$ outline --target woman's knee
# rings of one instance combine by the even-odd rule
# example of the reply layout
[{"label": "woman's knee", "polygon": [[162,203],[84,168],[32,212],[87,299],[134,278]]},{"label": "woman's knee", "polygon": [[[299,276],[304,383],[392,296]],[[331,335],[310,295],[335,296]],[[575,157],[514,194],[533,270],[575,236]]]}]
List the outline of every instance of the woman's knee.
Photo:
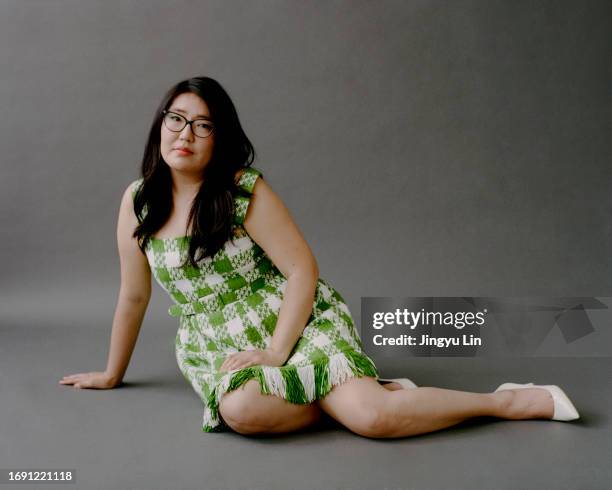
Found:
[{"label": "woman's knee", "polygon": [[273,395],[262,394],[259,383],[255,380],[250,380],[242,387],[225,394],[221,399],[219,409],[221,416],[230,427],[237,432],[245,434],[289,432],[301,429],[316,423],[321,418],[321,411],[319,407],[312,404],[304,405],[292,404],[281,398]]},{"label": "woman's knee", "polygon": [[348,429],[357,434],[367,437],[373,438],[384,437],[390,431],[390,420],[387,411],[380,404],[372,404],[374,405],[364,406],[357,410],[349,416],[344,424]]},{"label": "woman's knee", "polygon": [[368,437],[385,437],[392,428],[393,422],[392,411],[390,407],[392,392],[382,388],[373,377],[364,377],[362,378],[354,378],[336,387],[324,398],[318,402],[319,406],[328,414],[354,433]]},{"label": "woman's knee", "polygon": [[272,427],[272,421],[269,416],[266,418],[266,411],[262,409],[259,398],[263,395],[259,391],[258,381],[250,380],[244,386],[225,394],[221,399],[219,406],[219,411],[224,421],[235,431],[241,433],[250,433],[261,432]]}]

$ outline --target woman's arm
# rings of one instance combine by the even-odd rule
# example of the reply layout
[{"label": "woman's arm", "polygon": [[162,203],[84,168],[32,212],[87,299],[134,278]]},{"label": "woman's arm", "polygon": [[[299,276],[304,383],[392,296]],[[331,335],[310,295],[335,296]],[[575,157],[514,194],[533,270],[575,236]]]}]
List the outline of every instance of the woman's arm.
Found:
[{"label": "woman's arm", "polygon": [[[268,349],[279,361],[281,366],[285,362],[302,333],[311,314],[316,286],[319,274],[317,262],[310,248],[280,198],[262,178],[256,180],[244,225],[245,229],[253,239],[264,251],[287,279],[287,285],[271,343]],[[247,351],[234,354],[228,357],[220,368],[230,370],[249,366],[261,359],[251,359]]]},{"label": "woman's arm", "polygon": [[112,388],[121,382],[128,366],[151,295],[151,273],[147,259],[138,246],[137,240],[131,236],[138,223],[133,208],[131,189],[129,185],[123,196],[120,207],[117,228],[117,238],[121,269],[121,285],[113,321],[110,345],[106,370],[101,372],[80,373],[64,377],[59,383],[63,384],[72,384],[78,388]]},{"label": "woman's arm", "polygon": [[122,380],[129,363],[151,295],[151,271],[146,257],[140,249],[137,240],[131,236],[139,223],[134,212],[132,194],[129,185],[123,196],[120,209],[117,228],[117,239],[121,270],[121,283],[116,310],[114,316],[110,347],[106,371],[118,384]]}]

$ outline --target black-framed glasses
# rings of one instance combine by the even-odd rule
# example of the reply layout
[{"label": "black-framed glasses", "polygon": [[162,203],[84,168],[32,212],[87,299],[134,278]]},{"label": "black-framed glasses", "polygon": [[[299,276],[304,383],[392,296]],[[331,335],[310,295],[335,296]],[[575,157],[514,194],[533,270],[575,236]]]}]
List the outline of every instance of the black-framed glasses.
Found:
[{"label": "black-framed glasses", "polygon": [[214,130],[214,126],[206,119],[198,119],[190,121],[180,114],[165,110],[163,112],[164,116],[163,121],[165,125],[170,131],[177,132],[182,132],[186,125],[190,125],[192,131],[195,136],[203,138],[210,136]]}]

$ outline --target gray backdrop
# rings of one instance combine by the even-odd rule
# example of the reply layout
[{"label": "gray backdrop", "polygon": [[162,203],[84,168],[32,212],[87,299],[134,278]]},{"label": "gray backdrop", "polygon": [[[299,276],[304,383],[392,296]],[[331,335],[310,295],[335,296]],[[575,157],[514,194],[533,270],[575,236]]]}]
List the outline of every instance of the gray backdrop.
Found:
[{"label": "gray backdrop", "polygon": [[[137,175],[148,128],[161,95],[175,82],[194,75],[211,75],[225,86],[237,106],[241,120],[258,153],[257,166],[286,203],[317,256],[321,272],[345,297],[358,321],[360,296],[612,296],[612,168],[610,164],[612,119],[611,2],[362,1],[305,3],[296,1],[224,2],[4,0],[0,1],[0,57],[2,64],[0,136],[3,150],[0,199],[3,263],[0,288],[7,305],[2,315],[18,323],[26,310],[52,323],[78,322],[81,328],[109,328],[120,280],[115,228],[121,193]],[[171,332],[176,325],[165,313],[170,301],[157,286],[151,309]],[[600,339],[593,336],[564,352],[591,356]]]},{"label": "gray backdrop", "polygon": [[612,169],[610,163],[612,139],[612,1],[234,1],[0,0],[1,117],[0,224],[3,262],[0,277],[0,465],[4,468],[75,468],[80,478],[78,488],[141,489],[248,488],[610,488],[610,359],[612,344],[610,329],[603,329],[567,345],[556,328],[539,353],[566,359],[409,359],[378,365],[382,376],[408,376],[420,385],[489,392],[504,381],[562,385],[575,402],[582,419],[574,424],[526,421],[477,422],[438,433],[384,444],[338,430],[259,441],[232,434],[201,434],[201,401],[182,377],[174,359],[173,340],[179,321],[166,315],[170,300],[157,285],[122,389],[108,391],[78,390],[56,384],[64,374],[104,369],[120,278],[115,231],[121,193],[136,178],[152,114],[164,92],[177,81],[196,75],[210,75],[226,86],[259,156],[255,164],[286,203],[317,256],[322,276],[342,292],[358,322],[360,296],[591,296],[612,297]]}]

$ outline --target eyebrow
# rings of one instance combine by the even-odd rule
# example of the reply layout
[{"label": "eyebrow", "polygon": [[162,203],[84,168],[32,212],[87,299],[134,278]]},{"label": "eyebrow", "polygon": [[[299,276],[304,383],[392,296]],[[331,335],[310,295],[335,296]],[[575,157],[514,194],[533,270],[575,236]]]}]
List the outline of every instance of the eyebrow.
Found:
[{"label": "eyebrow", "polygon": [[[184,114],[188,114],[188,112],[183,109],[179,108],[170,108],[169,111],[175,112],[179,112]],[[195,118],[201,118],[206,119],[210,121],[212,121],[212,120],[209,116],[202,114],[198,114],[200,115],[196,115]]]}]

